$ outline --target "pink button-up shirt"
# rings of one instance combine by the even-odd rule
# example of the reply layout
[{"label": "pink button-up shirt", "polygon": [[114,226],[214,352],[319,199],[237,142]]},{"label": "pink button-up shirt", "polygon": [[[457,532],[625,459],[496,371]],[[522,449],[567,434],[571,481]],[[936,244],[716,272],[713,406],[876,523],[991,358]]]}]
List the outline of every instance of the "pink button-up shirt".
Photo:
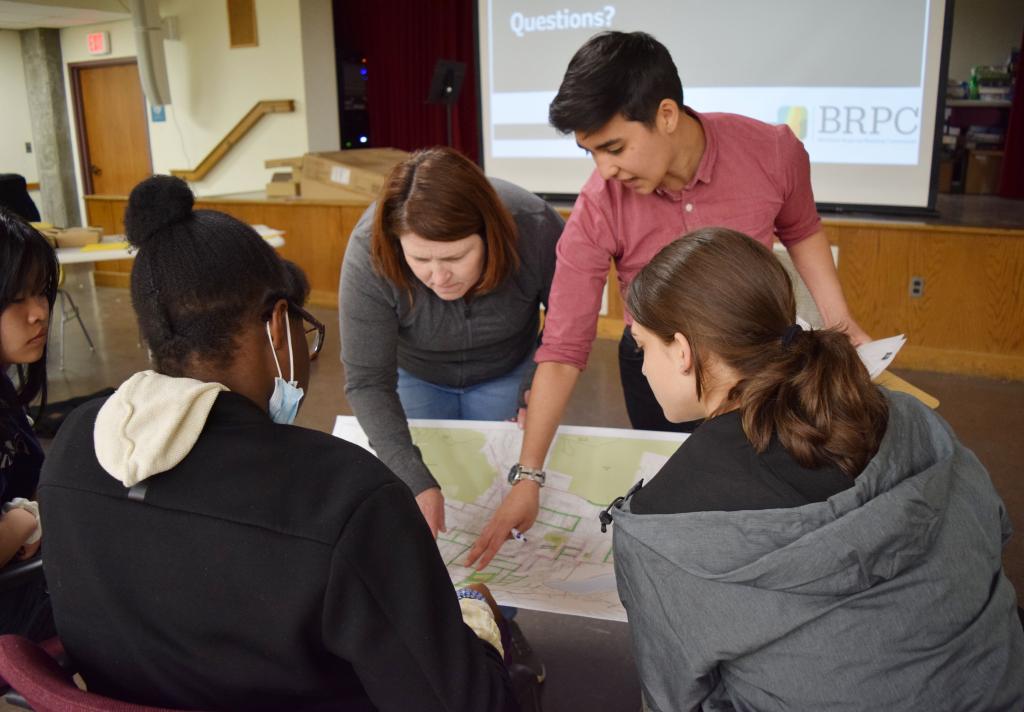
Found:
[{"label": "pink button-up shirt", "polygon": [[644,196],[613,180],[605,181],[596,169],[582,189],[557,246],[557,262],[542,343],[535,356],[536,362],[553,361],[584,368],[593,342],[610,260],[615,261],[620,291],[623,295],[634,276],[668,243],[700,227],[722,226],[741,231],[770,247],[775,235],[788,247],[821,230],[810,181],[810,166],[807,151],[786,125],[772,125],[737,115],[720,113],[700,114],[687,109],[703,125],[706,147],[693,179],[678,193],[661,189]]}]

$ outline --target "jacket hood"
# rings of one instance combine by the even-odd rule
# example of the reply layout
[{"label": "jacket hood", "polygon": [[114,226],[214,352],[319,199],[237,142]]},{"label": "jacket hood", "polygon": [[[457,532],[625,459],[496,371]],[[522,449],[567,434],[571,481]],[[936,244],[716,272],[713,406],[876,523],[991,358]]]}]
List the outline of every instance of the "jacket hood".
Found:
[{"label": "jacket hood", "polygon": [[121,385],[99,410],[93,433],[95,450],[98,462],[111,476],[130,487],[147,478],[173,468],[187,456],[199,437],[219,392],[230,390],[222,384],[191,379],[170,377],[149,370],[135,374]]},{"label": "jacket hood", "polygon": [[651,515],[634,515],[626,508],[613,512],[616,530],[690,575],[710,581],[728,582],[763,589],[813,595],[849,595],[895,576],[920,561],[930,550],[951,495],[958,445],[945,423],[916,399],[902,394],[888,394],[890,403],[889,423],[878,452],[851,487],[823,502],[790,509]]}]

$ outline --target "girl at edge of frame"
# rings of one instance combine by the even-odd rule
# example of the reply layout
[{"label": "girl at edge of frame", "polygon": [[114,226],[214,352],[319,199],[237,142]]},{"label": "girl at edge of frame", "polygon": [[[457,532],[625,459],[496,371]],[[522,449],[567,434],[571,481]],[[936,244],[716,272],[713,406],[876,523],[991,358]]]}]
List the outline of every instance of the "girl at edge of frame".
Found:
[{"label": "girl at edge of frame", "polygon": [[857,703],[857,709],[1020,709],[1024,701],[1024,639],[1013,587],[1002,569],[1001,554],[1011,532],[1007,513],[982,464],[958,440],[945,421],[911,396],[876,388],[846,336],[834,330],[804,331],[797,323],[791,282],[774,256],[747,236],[725,228],[706,228],[667,245],[631,283],[627,301],[648,380],[669,421],[706,419],[646,486],[638,485],[611,507],[617,584],[628,614],[646,705],[652,710],[733,707],[747,709],[834,709]]},{"label": "girl at edge of frame", "polygon": [[[0,522],[0,566],[33,558],[40,551],[42,531],[35,497],[44,455],[27,413],[28,406],[38,399],[37,417],[46,404],[46,351],[49,323],[57,293],[59,269],[54,250],[41,234],[15,214],[0,207],[0,363],[4,372],[0,376],[0,496],[3,512]],[[53,636],[54,630],[46,584],[41,576],[35,576],[24,584],[0,594],[0,633],[18,633],[37,641]],[[14,383],[9,373],[16,370],[18,385]]]},{"label": "girl at edge of frame", "polygon": [[353,231],[344,257],[339,294],[341,352],[346,374],[346,396],[377,454],[411,489],[434,537],[445,529],[442,489],[411,440],[407,418],[490,420],[522,419],[535,366],[531,358],[539,340],[539,308],[546,305],[555,267],[555,247],[564,224],[557,212],[542,199],[506,181],[486,178],[478,166],[452,148],[437,147],[416,152],[393,169],[376,203],[368,208]]}]

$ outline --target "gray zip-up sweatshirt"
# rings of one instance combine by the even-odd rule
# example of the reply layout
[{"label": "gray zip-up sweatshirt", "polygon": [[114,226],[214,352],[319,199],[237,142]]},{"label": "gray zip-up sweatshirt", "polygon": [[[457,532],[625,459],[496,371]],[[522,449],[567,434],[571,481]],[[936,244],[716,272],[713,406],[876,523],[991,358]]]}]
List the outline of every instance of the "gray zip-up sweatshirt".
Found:
[{"label": "gray zip-up sweatshirt", "polygon": [[957,439],[943,420],[910,396],[890,393],[890,421],[879,451],[851,487],[822,502],[788,509],[633,515],[627,506],[614,511],[614,555],[619,592],[628,615],[645,698],[651,710],[839,710],[1018,711],[1024,708],[1024,633],[1017,615],[1015,591],[1002,571],[1001,552],[1011,532],[1006,511],[983,466]]},{"label": "gray zip-up sweatshirt", "polygon": [[440,385],[462,387],[477,384],[509,373],[533,352],[538,342],[539,305],[546,305],[555,267],[555,247],[564,224],[557,212],[540,198],[506,181],[491,179],[492,184],[513,217],[517,229],[520,266],[497,290],[468,300],[444,301],[416,279],[413,300],[374,270],[370,254],[370,239],[375,206],[371,205],[354,228],[343,261],[339,293],[341,356],[346,375],[345,392],[354,412],[380,459],[410,487],[414,495],[437,484],[413,443],[397,391],[397,370],[399,366],[418,378]]}]

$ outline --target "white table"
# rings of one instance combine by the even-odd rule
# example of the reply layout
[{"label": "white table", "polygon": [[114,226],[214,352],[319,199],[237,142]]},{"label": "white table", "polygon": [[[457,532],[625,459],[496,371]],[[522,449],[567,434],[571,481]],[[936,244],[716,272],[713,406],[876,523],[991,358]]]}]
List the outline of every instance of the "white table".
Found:
[{"label": "white table", "polygon": [[[122,248],[100,249],[86,249],[81,247],[69,248],[59,248],[55,250],[59,262],[63,265],[89,263],[95,263],[107,261],[134,259],[137,250],[129,245]],[[265,225],[252,225],[253,229],[273,247],[278,248],[282,247],[285,243],[283,231],[271,228]],[[126,241],[124,235],[114,234],[102,237],[101,243],[122,243]]]},{"label": "white table", "polygon": [[[66,265],[95,263],[118,260],[134,260],[137,250],[126,243],[124,235],[112,234],[102,238],[101,243],[115,244],[122,243],[123,247],[104,249],[86,249],[82,247],[68,248],[59,248],[55,250],[58,261],[62,267]],[[60,327],[61,336],[60,367],[63,371],[65,360],[64,356],[65,348],[64,325],[72,319],[77,319],[91,350],[94,350],[93,342],[81,319],[77,306],[69,293],[61,287],[58,291],[61,312]],[[275,249],[282,247],[285,243],[283,231],[274,229],[264,225],[252,225],[253,229]]]}]

